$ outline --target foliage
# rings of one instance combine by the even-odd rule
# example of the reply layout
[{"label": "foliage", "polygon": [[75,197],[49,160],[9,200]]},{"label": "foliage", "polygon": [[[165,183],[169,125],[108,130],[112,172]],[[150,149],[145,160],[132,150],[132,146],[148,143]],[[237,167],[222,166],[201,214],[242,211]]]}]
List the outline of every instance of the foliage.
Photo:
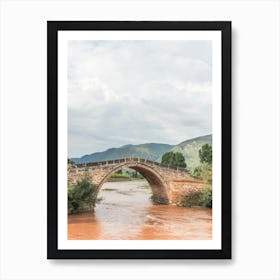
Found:
[{"label": "foliage", "polygon": [[200,161],[201,163],[205,163],[212,164],[212,145],[204,144],[206,145],[203,145],[199,151],[199,155]]},{"label": "foliage", "polygon": [[189,207],[196,206],[200,206],[199,203],[200,203],[201,193],[196,192],[198,193],[193,193],[184,197],[179,203],[177,203],[178,206]]},{"label": "foliage", "polygon": [[69,170],[75,166],[74,160],[73,162],[72,160],[68,158],[67,161],[67,169]]},{"label": "foliage", "polygon": [[212,208],[212,189],[211,185],[208,186],[204,188],[203,188],[202,192],[198,192],[190,194],[184,197],[178,205],[179,206],[187,207],[198,206],[210,208]]},{"label": "foliage", "polygon": [[199,166],[195,167],[195,168],[191,174],[192,176],[197,178],[201,178],[201,166]]},{"label": "foliage", "polygon": [[75,165],[75,162],[72,160],[68,158],[67,161],[67,163],[71,165]]},{"label": "foliage", "polygon": [[202,164],[195,168],[193,172],[192,171],[192,176],[196,177],[197,178],[201,179],[205,182],[209,184],[212,184],[212,164],[204,163],[202,163]]},{"label": "foliage", "polygon": [[178,152],[182,153],[185,158],[187,165],[188,170],[192,171],[200,164],[200,160],[198,151],[200,150],[203,145],[207,144],[212,145],[212,135],[207,135],[199,137],[198,137],[187,140],[178,144],[170,150],[174,152]]},{"label": "foliage", "polygon": [[199,151],[200,165],[195,168],[192,174],[194,177],[198,177],[210,185],[209,186],[204,188],[202,192],[197,194],[198,193],[195,194],[191,197],[187,197],[181,202],[183,206],[193,206],[195,205],[205,207],[212,208],[212,145],[204,144]]},{"label": "foliage", "polygon": [[212,184],[212,145],[204,144],[202,147],[199,151],[200,165],[195,168],[192,173],[192,176],[196,177],[201,179],[207,183]]},{"label": "foliage", "polygon": [[131,173],[132,178],[143,179],[145,178],[141,175],[143,174],[141,174],[136,171]]},{"label": "foliage", "polygon": [[110,178],[113,179],[144,179],[144,178],[141,174],[134,170],[130,169],[126,170],[120,170],[116,172],[113,175],[112,174]]},{"label": "foliage", "polygon": [[187,165],[186,164],[185,159],[182,153],[178,152],[175,153],[171,151],[166,153],[162,156],[161,162],[162,164],[167,165],[174,167],[177,167],[186,168]]},{"label": "foliage", "polygon": [[86,174],[83,178],[74,185],[69,187],[68,190],[68,214],[78,213],[79,212],[83,210],[88,210],[93,209],[97,200],[97,190],[98,190],[97,186],[92,184],[91,182],[91,178],[90,176]]},{"label": "foliage", "polygon": [[212,187],[206,187],[203,191],[201,195],[201,199],[200,200],[201,206],[209,208],[212,208]]},{"label": "foliage", "polygon": [[117,171],[119,172],[117,172],[112,175],[111,174],[111,178],[115,179],[113,178],[117,178],[120,179],[118,178],[129,179],[130,177],[130,176],[128,172],[123,172],[125,173],[121,172]]}]

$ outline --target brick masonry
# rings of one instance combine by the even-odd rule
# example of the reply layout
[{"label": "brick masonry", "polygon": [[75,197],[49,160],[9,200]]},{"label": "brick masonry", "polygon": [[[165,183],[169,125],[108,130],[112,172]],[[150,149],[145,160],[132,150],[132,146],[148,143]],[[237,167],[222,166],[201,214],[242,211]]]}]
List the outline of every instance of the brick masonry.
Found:
[{"label": "brick masonry", "polygon": [[109,179],[112,174],[123,168],[132,168],[144,176],[150,185],[154,196],[160,200],[170,204],[175,204],[181,201],[183,197],[203,191],[204,184],[202,181],[195,178],[190,175],[189,172],[184,169],[176,169],[167,167],[156,162],[138,158],[126,158],[122,159],[95,163],[79,164],[68,169],[68,184],[75,184],[78,180],[82,179],[85,174],[89,174],[92,179],[92,183],[98,185],[100,189],[105,182]]}]

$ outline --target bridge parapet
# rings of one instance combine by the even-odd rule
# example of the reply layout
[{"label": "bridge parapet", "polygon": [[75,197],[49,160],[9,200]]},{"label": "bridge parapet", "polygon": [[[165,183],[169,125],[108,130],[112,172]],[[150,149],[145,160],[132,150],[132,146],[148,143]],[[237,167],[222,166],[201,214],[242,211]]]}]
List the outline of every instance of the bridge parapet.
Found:
[{"label": "bridge parapet", "polygon": [[150,160],[137,157],[129,157],[125,158],[117,159],[112,160],[96,162],[84,163],[74,165],[76,166],[70,169],[77,168],[92,168],[97,167],[97,168],[101,166],[115,165],[123,163],[142,163],[151,166],[159,166],[163,168],[179,171],[180,172],[189,173],[189,172],[186,168],[174,167],[169,165],[165,165],[158,162],[152,161]]},{"label": "bridge parapet", "polygon": [[85,173],[88,173],[92,178],[92,183],[97,184],[100,188],[108,179],[112,174],[123,168],[132,168],[144,176],[151,186],[153,192],[153,196],[159,197],[159,200],[169,201],[170,204],[179,201],[180,196],[187,191],[195,192],[193,190],[200,191],[203,184],[203,182],[191,176],[187,169],[170,167],[150,160],[140,158],[128,157],[130,158],[125,158],[106,161],[81,164],[76,164],[75,166],[68,169],[68,184],[75,184],[78,180],[82,179]]}]

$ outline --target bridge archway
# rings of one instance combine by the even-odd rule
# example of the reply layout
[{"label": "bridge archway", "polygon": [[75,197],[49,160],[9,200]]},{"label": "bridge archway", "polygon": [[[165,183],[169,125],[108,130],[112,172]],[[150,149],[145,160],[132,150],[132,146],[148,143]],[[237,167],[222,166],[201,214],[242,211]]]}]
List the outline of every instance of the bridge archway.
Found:
[{"label": "bridge archway", "polygon": [[151,188],[153,196],[153,201],[154,199],[155,203],[162,204],[168,204],[169,200],[167,188],[167,184],[158,172],[149,166],[141,163],[124,163],[126,164],[121,164],[117,166],[109,172],[106,175],[101,181],[99,184],[98,189],[97,195],[105,182],[115,173],[120,170],[124,168],[130,168],[136,171],[142,175],[148,182]]}]

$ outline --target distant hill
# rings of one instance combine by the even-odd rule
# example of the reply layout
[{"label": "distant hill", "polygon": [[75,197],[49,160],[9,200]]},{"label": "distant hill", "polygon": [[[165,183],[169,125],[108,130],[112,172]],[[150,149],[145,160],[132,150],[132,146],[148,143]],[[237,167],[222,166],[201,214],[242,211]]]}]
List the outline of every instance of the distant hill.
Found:
[{"label": "distant hill", "polygon": [[187,165],[188,170],[192,170],[197,166],[198,166],[200,162],[199,159],[199,149],[205,144],[211,144],[212,146],[212,134],[208,135],[202,136],[187,140],[175,146],[171,149],[171,151],[176,152],[180,152],[184,155]]},{"label": "distant hill", "polygon": [[151,160],[160,162],[163,154],[169,151],[177,152],[181,152],[184,156],[187,164],[187,168],[192,171],[194,168],[200,164],[199,157],[199,149],[205,144],[212,144],[212,135],[206,135],[187,140],[177,145],[172,145],[156,143],[151,143],[136,145],[127,145],[117,148],[111,148],[105,151],[101,152],[94,153],[77,158],[71,158],[76,163],[83,163],[103,161],[117,159],[127,157],[138,157]]},{"label": "distant hill", "polygon": [[156,143],[146,143],[148,144],[132,145],[127,145],[117,148],[111,148],[107,150],[102,152],[98,152],[83,156],[79,158],[70,158],[76,163],[83,163],[103,161],[117,159],[127,157],[138,157],[155,161],[160,158],[166,152],[172,149],[174,146],[172,145]]}]

